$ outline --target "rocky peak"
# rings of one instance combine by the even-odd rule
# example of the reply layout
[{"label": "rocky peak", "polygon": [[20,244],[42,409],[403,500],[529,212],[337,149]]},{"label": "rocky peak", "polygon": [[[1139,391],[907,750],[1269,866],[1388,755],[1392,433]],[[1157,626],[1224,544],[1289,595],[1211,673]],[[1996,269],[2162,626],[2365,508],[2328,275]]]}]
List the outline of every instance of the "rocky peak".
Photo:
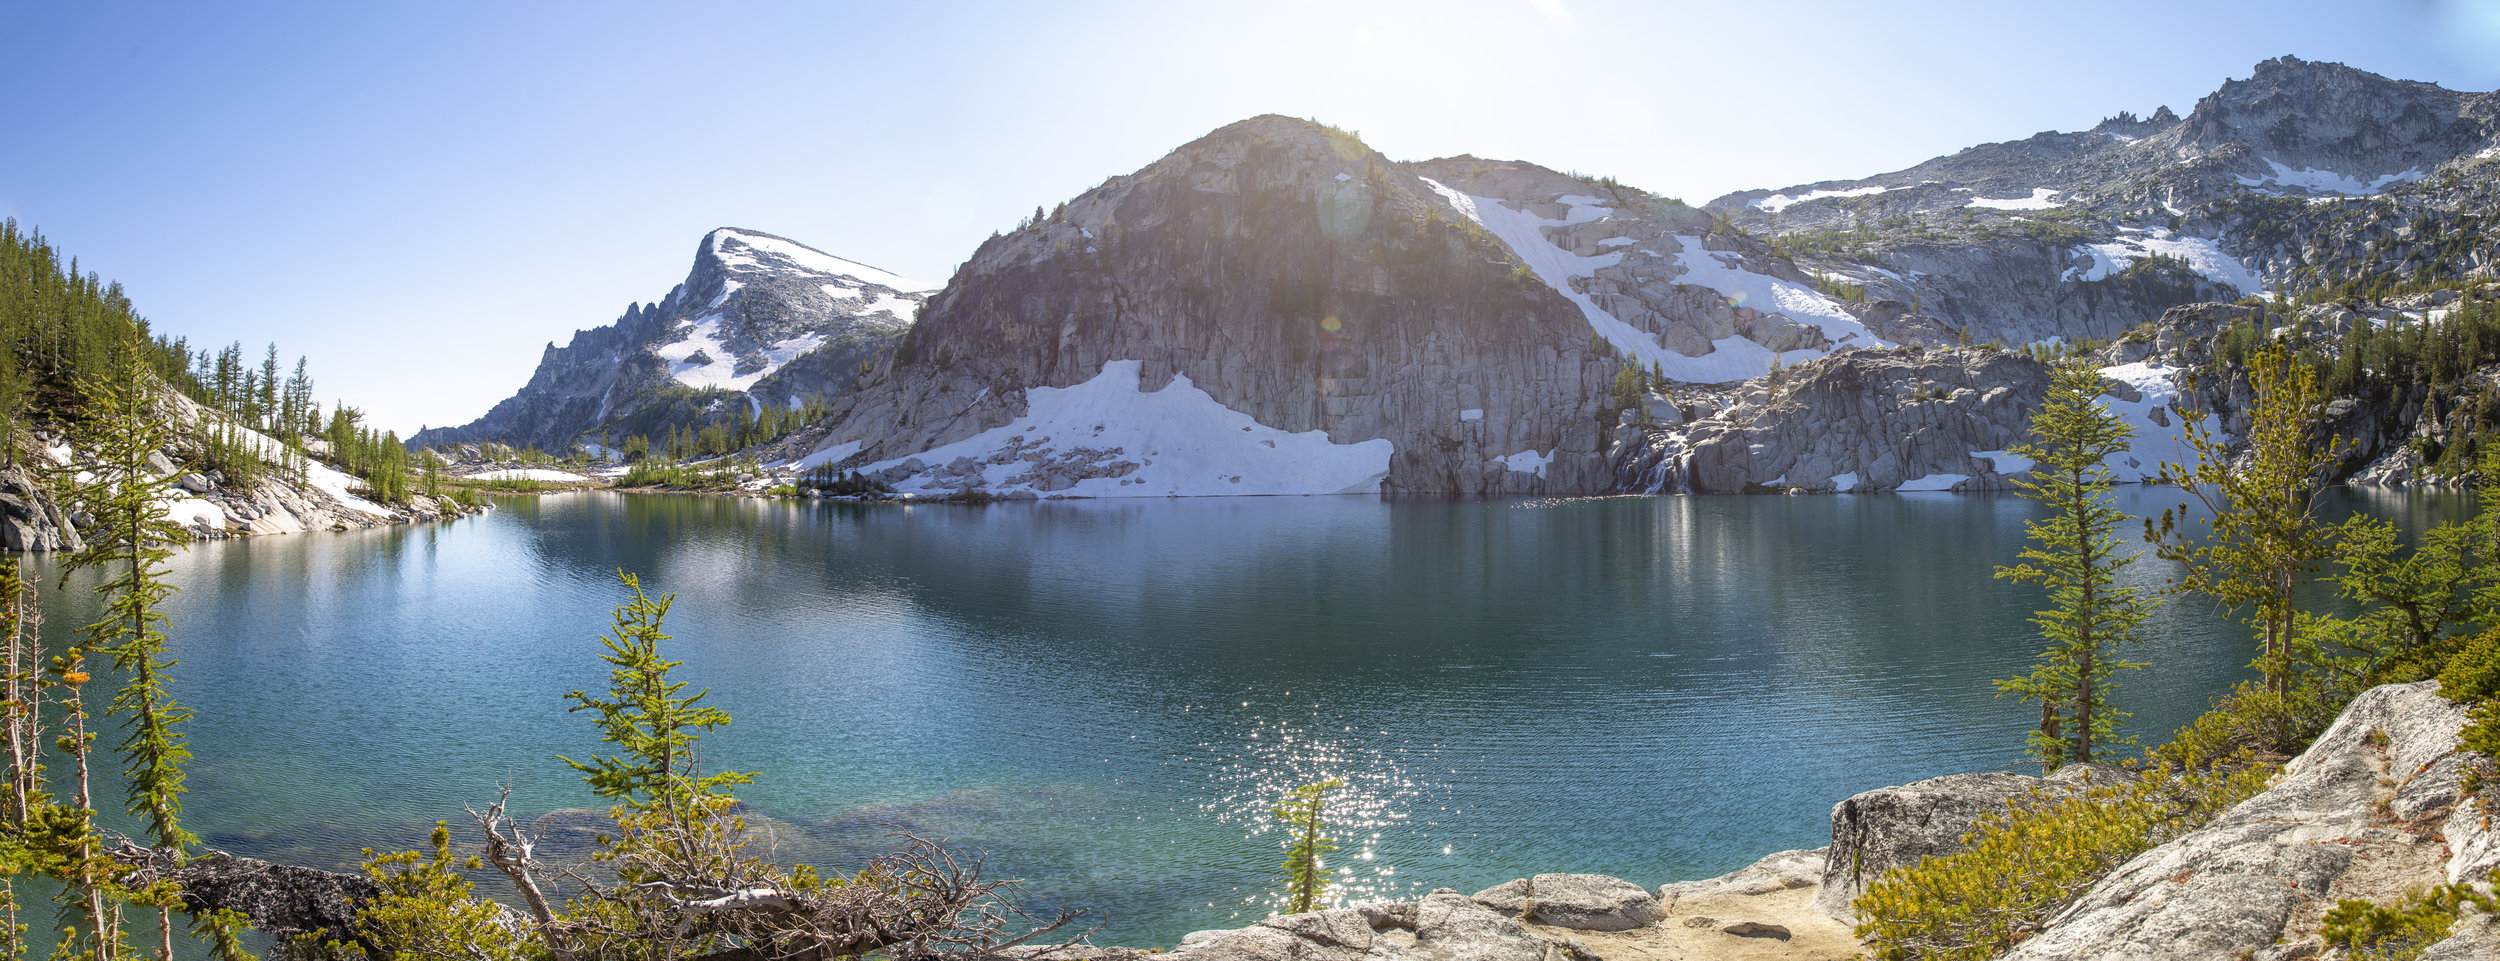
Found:
[{"label": "rocky peak", "polygon": [[485,441],[563,451],[588,433],[657,435],[668,428],[694,424],[740,393],[745,400],[789,407],[814,394],[831,399],[848,393],[865,367],[898,338],[935,285],[833,255],[778,235],[745,228],[718,228],[703,236],[684,280],[655,304],[630,304],[615,323],[577,332],[566,346],[549,345],[528,385],[469,426],[425,430],[410,442],[419,446]]},{"label": "rocky peak", "polygon": [[[2228,81],[2197,104],[2181,127],[2180,146],[2193,155],[2236,142],[2246,144],[2255,155],[2247,179],[2352,193],[2368,192],[2415,178],[2489,137],[2487,126],[2463,116],[2468,96],[2430,83],[2392,79],[2337,63],[2304,61],[2289,56],[2259,63],[2249,79]],[[2345,189],[2318,174],[2332,174],[2366,189]]]}]

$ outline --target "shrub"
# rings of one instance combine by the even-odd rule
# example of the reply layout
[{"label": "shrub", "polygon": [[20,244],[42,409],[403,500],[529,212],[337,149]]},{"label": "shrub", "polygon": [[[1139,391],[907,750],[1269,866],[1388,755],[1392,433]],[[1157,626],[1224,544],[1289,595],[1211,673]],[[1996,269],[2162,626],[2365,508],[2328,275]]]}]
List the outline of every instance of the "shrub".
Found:
[{"label": "shrub", "polygon": [[2500,901],[2461,884],[2442,885],[2388,907],[2357,900],[2342,900],[2324,916],[2321,934],[2330,948],[2342,948],[2350,958],[2380,961],[2407,961],[2420,955],[2427,947],[2445,937],[2456,920],[2467,911],[2477,909],[2486,913],[2500,910]]},{"label": "shrub", "polygon": [[2005,812],[1984,816],[1964,839],[1966,849],[1883,874],[1853,904],[1863,921],[1854,931],[1881,961],[1974,961],[1995,956],[2038,931],[2044,922],[2109,871],[2146,850],[2197,827],[2221,811],[2260,791],[2273,770],[2272,765],[2154,767],[2140,780],[2100,787],[2067,798],[2039,795],[2013,803]]}]

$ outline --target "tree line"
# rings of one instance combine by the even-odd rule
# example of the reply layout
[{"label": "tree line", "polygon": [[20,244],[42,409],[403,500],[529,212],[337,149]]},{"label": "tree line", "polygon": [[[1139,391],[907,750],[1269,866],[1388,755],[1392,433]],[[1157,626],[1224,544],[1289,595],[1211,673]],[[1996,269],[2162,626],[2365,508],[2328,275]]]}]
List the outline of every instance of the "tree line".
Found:
[{"label": "tree line", "polygon": [[255,365],[238,342],[214,350],[193,346],[187,338],[155,333],[121,288],[64,256],[39,233],[0,219],[0,463],[14,463],[16,432],[35,425],[74,425],[111,400],[95,392],[122,372],[117,365],[131,358],[159,382],[222,417],[190,439],[200,447],[199,469],[220,471],[232,483],[249,484],[273,471],[299,475],[311,450],[308,439],[323,440],[332,458],[384,502],[405,503],[409,461],[395,434],[363,425],[362,412],[341,402],[326,413],[316,399],[307,360],[300,355],[283,377],[278,346],[270,344]]}]

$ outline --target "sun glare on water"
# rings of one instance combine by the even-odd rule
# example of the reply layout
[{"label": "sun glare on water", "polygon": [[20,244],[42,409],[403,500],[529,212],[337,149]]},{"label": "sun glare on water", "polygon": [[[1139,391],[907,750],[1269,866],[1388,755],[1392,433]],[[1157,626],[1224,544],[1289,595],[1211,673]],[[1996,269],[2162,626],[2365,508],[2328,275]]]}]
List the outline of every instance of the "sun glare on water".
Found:
[{"label": "sun glare on water", "polygon": [[[1324,858],[1324,866],[1335,873],[1326,902],[1333,905],[1398,897],[1414,886],[1399,876],[1399,860],[1452,854],[1449,844],[1427,844],[1426,825],[1411,823],[1412,813],[1425,808],[1436,788],[1411,773],[1401,751],[1385,751],[1362,743],[1354,727],[1328,724],[1319,708],[1313,705],[1307,716],[1288,719],[1270,715],[1244,721],[1234,741],[1210,741],[1199,746],[1215,764],[1209,798],[1198,806],[1201,814],[1241,828],[1246,839],[1268,842],[1280,863],[1293,838],[1271,811],[1296,788],[1337,778],[1345,785],[1325,793],[1324,831],[1339,847]],[[1240,903],[1263,914],[1279,912],[1285,903],[1282,885],[1246,893]]]}]

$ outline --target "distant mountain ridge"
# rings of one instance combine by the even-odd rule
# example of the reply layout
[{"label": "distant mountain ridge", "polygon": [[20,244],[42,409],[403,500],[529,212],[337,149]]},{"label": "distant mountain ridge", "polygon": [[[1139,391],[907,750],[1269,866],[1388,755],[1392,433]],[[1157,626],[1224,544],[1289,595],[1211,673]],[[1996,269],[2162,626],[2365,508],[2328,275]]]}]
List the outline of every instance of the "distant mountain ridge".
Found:
[{"label": "distant mountain ridge", "polygon": [[[1606,492],[1625,484],[1623,431],[1663,415],[1652,401],[1625,405],[1617,373],[1630,368],[1737,403],[1746,381],[1855,348],[2103,340],[2152,324],[2179,306],[2337,284],[2496,276],[2500,246],[2485,225],[2500,207],[2500,98],[2284,57],[2224,84],[2187,113],[2118,114],[2092,129],[1979,146],[1886,175],[1729,194],[1698,208],[1610,180],[1467,156],[1398,163],[1324,124],[1268,115],[1226,126],[982,245],[942,290],[923,295],[889,284],[891,297],[927,302],[908,330],[854,323],[853,354],[794,351],[797,325],[750,333],[709,312],[749,294],[696,273],[670,300],[551,351],[538,380],[487,418],[548,448],[635,419],[600,405],[628,383],[714,386],[768,396],[805,386],[842,398],[827,420],[763,453],[793,468],[830,463],[924,495],[1115,496],[1364,490],[1432,495]],[[1956,449],[1901,456],[1886,413],[1820,473],[1859,477],[1861,491],[1938,476],[1992,484],[1995,473]],[[1777,480],[1663,465],[1645,477],[1706,476],[1738,486]],[[754,263],[796,270],[763,246]]]},{"label": "distant mountain ridge", "polygon": [[897,339],[935,286],[816,250],[784,237],[752,230],[722,227],[704,236],[687,278],[658,302],[632,305],[611,325],[577,332],[563,348],[550,343],[528,385],[469,425],[422,430],[409,441],[415,448],[487,441],[559,451],[601,433],[656,435],[672,427],[688,426],[735,403],[794,406],[810,396],[836,401],[853,389],[864,365]]}]

